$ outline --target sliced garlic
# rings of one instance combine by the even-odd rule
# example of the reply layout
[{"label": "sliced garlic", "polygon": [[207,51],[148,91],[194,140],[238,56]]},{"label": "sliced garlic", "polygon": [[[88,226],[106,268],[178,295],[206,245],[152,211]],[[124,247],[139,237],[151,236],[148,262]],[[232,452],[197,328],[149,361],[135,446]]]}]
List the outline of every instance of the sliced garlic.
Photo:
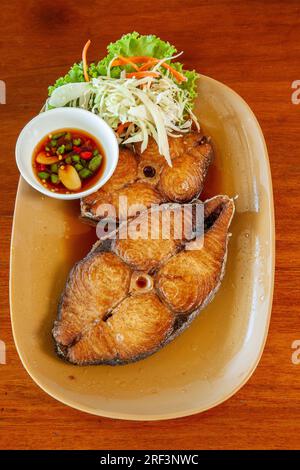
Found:
[{"label": "sliced garlic", "polygon": [[71,165],[65,165],[64,168],[60,167],[58,173],[60,180],[65,187],[70,190],[75,191],[80,190],[82,184],[79,176],[77,172],[73,166]]},{"label": "sliced garlic", "polygon": [[41,153],[40,151],[36,158],[36,162],[41,164],[50,165],[55,163],[59,161],[58,157],[54,156],[50,156],[48,157],[45,152],[42,151]]}]

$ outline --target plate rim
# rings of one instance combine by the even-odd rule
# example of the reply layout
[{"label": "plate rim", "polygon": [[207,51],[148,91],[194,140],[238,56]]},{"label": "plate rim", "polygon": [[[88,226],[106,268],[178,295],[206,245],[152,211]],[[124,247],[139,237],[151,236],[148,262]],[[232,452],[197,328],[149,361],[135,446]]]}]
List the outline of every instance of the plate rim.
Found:
[{"label": "plate rim", "polygon": [[101,410],[96,410],[87,405],[81,405],[70,399],[65,399],[59,393],[55,394],[48,390],[30,370],[23,357],[16,340],[13,315],[13,301],[12,297],[13,269],[12,255],[14,240],[16,217],[15,218],[17,204],[21,186],[26,183],[20,175],[15,200],[13,220],[11,232],[9,274],[9,296],[10,316],[14,343],[20,359],[23,366],[31,378],[43,391],[56,400],[72,408],[92,415],[106,418],[130,421],[161,421],[173,419],[177,419],[202,413],[216,407],[229,399],[239,391],[249,380],[255,371],[261,359],[266,344],[271,318],[273,302],[275,271],[275,224],[273,187],[269,156],[265,139],[260,125],[256,116],[249,105],[240,95],[227,85],[211,77],[201,74],[200,76],[209,81],[214,82],[225,89],[239,100],[245,107],[252,117],[258,131],[264,148],[264,152],[266,168],[266,173],[269,191],[268,200],[270,227],[270,241],[271,275],[268,299],[268,309],[267,320],[263,339],[256,360],[240,384],[235,387],[231,392],[209,405],[196,407],[183,411],[148,415],[129,413],[129,414],[117,412]]}]

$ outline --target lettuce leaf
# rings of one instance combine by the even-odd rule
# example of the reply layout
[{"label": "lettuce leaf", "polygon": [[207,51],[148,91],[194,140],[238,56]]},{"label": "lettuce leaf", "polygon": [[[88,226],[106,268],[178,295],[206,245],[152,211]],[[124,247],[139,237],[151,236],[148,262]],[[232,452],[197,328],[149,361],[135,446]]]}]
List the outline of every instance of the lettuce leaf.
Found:
[{"label": "lettuce leaf", "polygon": [[84,77],[82,63],[77,64],[76,62],[70,69],[68,73],[64,76],[57,79],[54,85],[48,87],[49,96],[51,95],[54,90],[55,89],[63,85],[70,83],[82,82],[84,81]]},{"label": "lettuce leaf", "polygon": [[[133,56],[145,56],[154,57],[160,59],[175,55],[177,51],[175,47],[168,42],[162,40],[154,35],[141,35],[137,32],[133,32],[122,36],[120,39],[113,43],[110,43],[107,48],[108,55],[98,62],[90,64],[88,72],[90,77],[95,78],[99,76],[106,76],[108,65],[115,56],[122,55],[126,57]],[[50,96],[54,89],[65,84],[84,81],[82,62],[74,64],[66,75],[58,79],[53,86],[48,87]],[[190,106],[192,107],[196,94],[196,81],[199,75],[194,71],[184,70],[182,63],[176,62],[171,65],[187,77],[187,81],[179,85],[188,91],[190,96]],[[115,78],[119,78],[122,70],[124,70],[124,67],[115,67],[111,68],[111,77]],[[132,71],[131,65],[124,66],[127,71]],[[162,72],[167,73],[163,68]]]},{"label": "lettuce leaf", "polygon": [[183,74],[187,79],[187,81],[182,83],[180,86],[181,88],[185,89],[189,92],[191,109],[193,107],[194,101],[197,96],[197,79],[199,78],[199,74],[194,70],[184,70],[182,64],[178,62],[174,62],[176,63],[172,63],[172,67]]},{"label": "lettuce leaf", "polygon": [[[108,55],[96,64],[92,64],[90,68],[90,76],[94,78],[98,76],[103,76],[107,75],[107,69],[112,59],[116,56],[121,55],[125,57],[136,56],[145,56],[154,57],[160,59],[174,55],[178,50],[168,42],[163,41],[154,35],[141,35],[137,32],[133,32],[122,36],[120,39],[113,43],[110,43],[107,48]],[[114,78],[119,78],[121,72],[124,68],[125,67],[113,67],[111,70],[111,76]],[[133,71],[130,65],[125,66],[126,71]]]},{"label": "lettuce leaf", "polygon": [[154,57],[160,59],[174,55],[178,50],[168,42],[162,40],[154,35],[141,35],[137,32],[133,32],[122,36],[119,40],[114,43],[110,43],[107,48],[108,54],[99,64],[107,66],[112,59],[117,55],[122,55],[126,57],[135,56],[145,56]]}]

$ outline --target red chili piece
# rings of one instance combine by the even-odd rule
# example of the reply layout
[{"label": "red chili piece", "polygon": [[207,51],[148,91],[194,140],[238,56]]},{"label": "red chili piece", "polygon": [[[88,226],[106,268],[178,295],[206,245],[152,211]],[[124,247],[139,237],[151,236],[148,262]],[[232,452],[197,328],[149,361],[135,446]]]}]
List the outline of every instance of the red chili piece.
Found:
[{"label": "red chili piece", "polygon": [[89,160],[92,156],[92,152],[86,151],[80,153],[81,158],[83,158],[85,160]]}]

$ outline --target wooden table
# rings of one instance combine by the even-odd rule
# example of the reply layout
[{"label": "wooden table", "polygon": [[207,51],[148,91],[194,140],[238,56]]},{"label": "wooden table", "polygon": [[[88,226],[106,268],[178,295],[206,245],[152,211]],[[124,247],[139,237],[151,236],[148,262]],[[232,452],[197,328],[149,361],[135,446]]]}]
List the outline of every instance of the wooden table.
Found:
[{"label": "wooden table", "polygon": [[[291,83],[300,77],[299,61],[300,47],[300,0],[222,1],[160,1],[131,0],[129,5],[118,0],[85,2],[64,0],[49,1],[15,0],[2,0],[0,23],[0,79],[7,83],[7,105],[0,105],[1,179],[0,232],[1,236],[0,281],[1,316],[0,337],[7,345],[7,365],[0,365],[0,449],[49,449],[157,449],[300,448],[300,366],[291,362],[291,343],[300,338],[299,306],[300,296],[300,252],[299,248],[300,210],[299,182],[300,178],[300,107],[291,102]],[[234,397],[220,406],[205,413],[168,422],[127,422],[100,418],[82,413],[56,402],[35,385],[22,367],[13,342],[9,313],[8,289],[10,237],[16,190],[19,176],[14,161],[14,148],[17,135],[25,123],[37,113],[47,94],[47,86],[64,73],[69,65],[79,60],[82,46],[89,37],[93,42],[90,53],[99,58],[105,54],[105,45],[131,30],[158,35],[185,51],[184,60],[187,68],[194,68],[227,84],[241,94],[253,109],[262,127],[268,145],[273,179],[276,215],[277,245],[276,281],[271,325],[265,350],[259,366],[250,380]]]}]

